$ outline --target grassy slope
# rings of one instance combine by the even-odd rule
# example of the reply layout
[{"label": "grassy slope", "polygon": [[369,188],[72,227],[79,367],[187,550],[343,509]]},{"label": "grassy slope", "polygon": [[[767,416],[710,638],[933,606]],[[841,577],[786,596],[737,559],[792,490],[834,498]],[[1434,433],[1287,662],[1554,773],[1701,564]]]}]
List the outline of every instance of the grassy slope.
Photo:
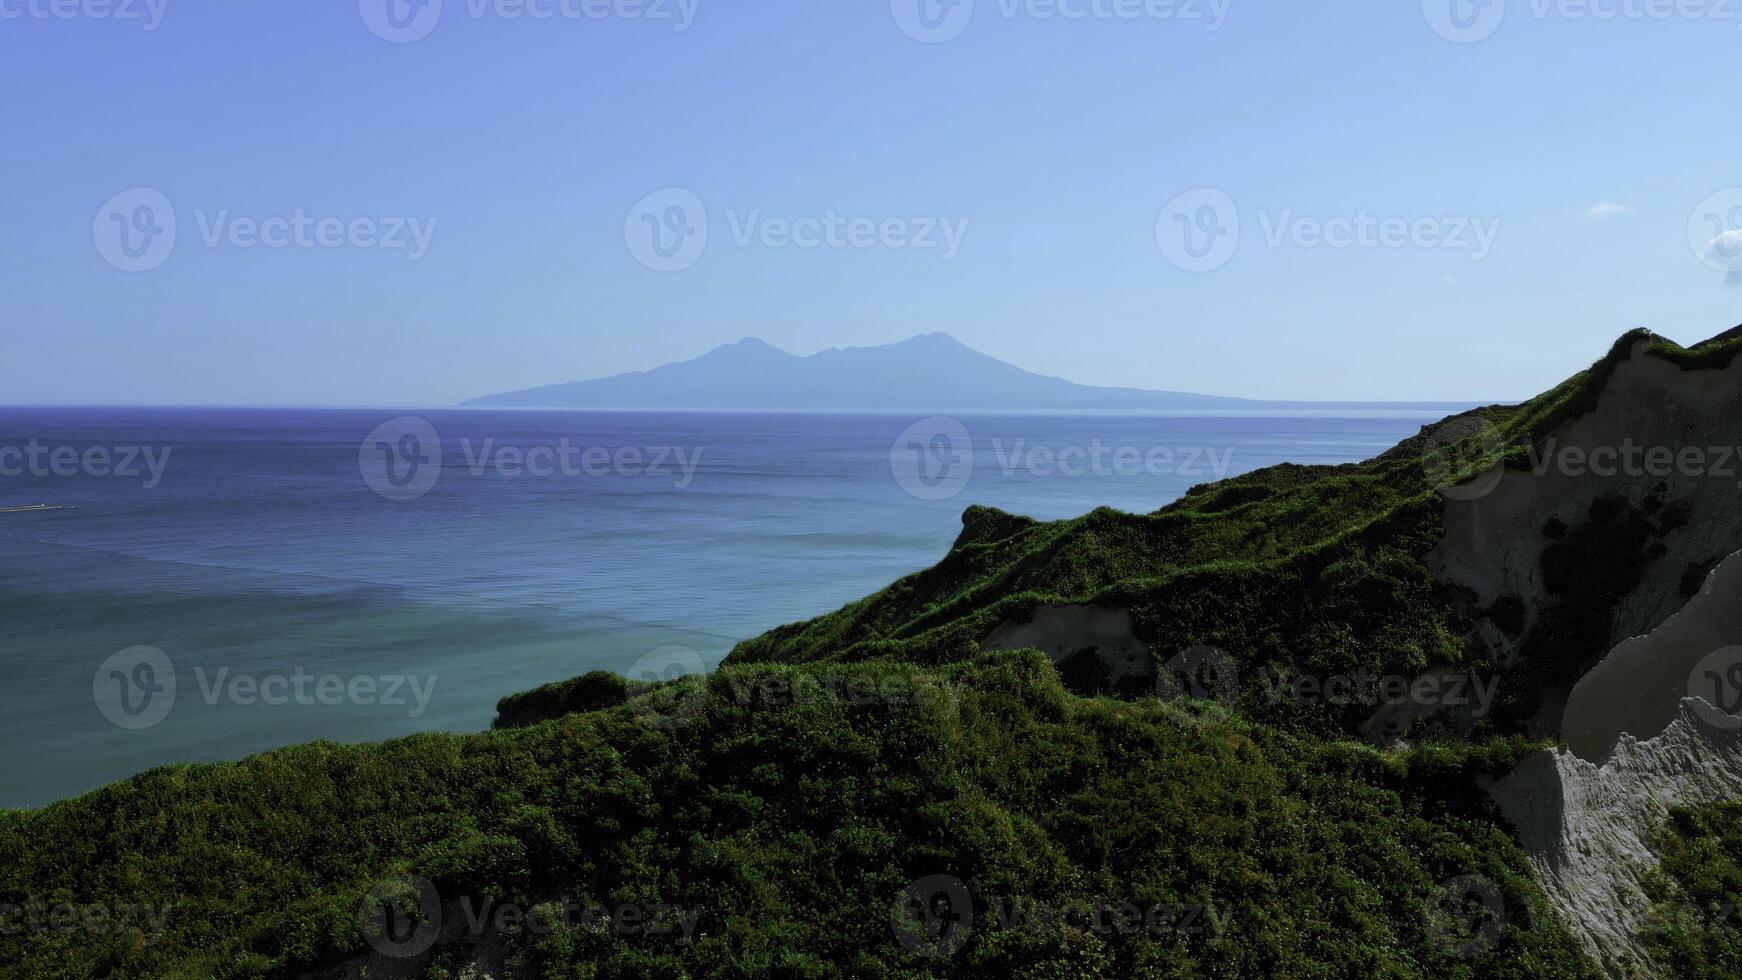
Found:
[{"label": "grassy slope", "polygon": [[[1689,350],[1640,330],[1626,335],[1593,367],[1522,406],[1485,408],[1431,427],[1370,462],[1334,467],[1279,466],[1193,489],[1181,500],[1148,515],[1101,510],[1074,520],[1040,523],[981,508],[969,509],[958,541],[943,562],[826,616],[774,630],[738,645],[728,663],[806,662],[889,655],[931,664],[969,656],[995,627],[1045,605],[1104,605],[1130,610],[1136,632],[1164,656],[1206,643],[1233,652],[1246,680],[1266,670],[1274,677],[1357,673],[1412,675],[1432,663],[1496,671],[1494,663],[1471,663],[1461,641],[1475,618],[1503,612],[1473,608],[1434,582],[1424,560],[1443,536],[1442,473],[1467,478],[1498,462],[1526,467],[1532,442],[1591,409],[1615,367],[1643,339],[1648,353],[1691,369],[1727,366],[1742,347],[1742,326]],[[1252,699],[1264,686],[1245,682],[1247,714],[1326,732],[1349,731],[1355,715],[1309,715]],[[1592,651],[1536,650],[1541,659],[1560,659],[1532,677],[1508,717],[1527,716],[1532,685],[1561,679],[1559,666],[1578,666]],[[1599,621],[1609,610],[1595,607],[1610,597],[1574,594],[1556,612],[1556,619]],[[1600,546],[1612,530],[1613,514],[1596,513],[1569,545]]]},{"label": "grassy slope", "polygon": [[[1576,976],[1584,971],[1472,779],[1504,768],[1523,746],[1502,740],[1387,755],[1331,737],[1341,719],[1186,716],[1177,705],[1070,696],[1041,656],[975,652],[989,626],[1044,601],[1128,605],[1145,634],[1241,651],[1249,667],[1405,671],[1459,656],[1460,614],[1421,565],[1441,529],[1418,438],[1367,464],[1333,468],[1279,467],[1206,488],[1151,516],[1103,512],[1049,525],[975,508],[946,561],[837,613],[745,643],[709,681],[623,690],[630,702],[478,736],[423,736],[375,746],[302,745],[231,764],[163,768],[39,811],[0,813],[0,902],[142,903],[171,906],[166,934],[106,936],[0,929],[0,974],[253,975],[310,969],[365,952],[356,921],[362,896],[381,878],[405,871],[430,877],[446,895],[672,904],[705,912],[695,944],[580,929],[513,940],[515,962],[537,976],[1029,975]],[[918,960],[891,940],[889,904],[908,880],[939,872],[965,878],[978,896],[1202,904],[1215,911],[1222,935],[1103,935],[1081,929],[979,930],[967,948],[947,960]],[[1508,913],[1496,943],[1463,957],[1448,954],[1427,925],[1438,883],[1463,874],[1496,881]],[[1580,411],[1612,362],[1608,359],[1528,406],[1485,412],[1517,456],[1525,439]],[[819,670],[901,680],[907,690],[954,692],[912,703],[823,693],[789,702],[756,696],[759,682],[814,678]],[[1703,366],[1735,356],[1735,333],[1690,352],[1658,343],[1653,353]],[[596,676],[580,689],[514,702],[524,707],[574,694],[582,707],[615,702]]]},{"label": "grassy slope", "polygon": [[[515,943],[517,962],[530,973],[569,976],[578,962],[605,976],[1021,975],[1026,976],[1581,976],[1568,939],[1554,929],[1516,851],[1470,784],[1472,772],[1502,770],[1521,745],[1474,754],[1439,749],[1393,758],[1363,746],[1320,743],[1213,716],[1198,721],[1160,703],[1073,698],[1039,654],[1008,653],[937,672],[889,662],[843,667],[850,676],[899,677],[920,695],[905,703],[843,697],[836,686],[778,707],[739,690],[770,691],[770,676],[801,684],[812,674],[790,666],[739,667],[611,709],[479,736],[423,736],[372,747],[298,746],[236,764],[165,768],[70,802],[0,820],[0,850],[19,859],[0,870],[0,894],[58,901],[172,904],[169,935],[136,945],[135,937],[0,936],[0,962],[24,975],[251,975],[292,970],[365,952],[355,922],[362,897],[381,877],[404,870],[430,877],[444,893],[545,900],[566,892],[586,902],[663,902],[706,911],[695,944],[577,931]],[[889,906],[908,881],[941,872],[961,877],[979,897],[1206,906],[1222,934],[1101,935],[1084,929],[980,930],[976,942],[946,961],[919,960],[893,942]],[[1422,911],[1443,881],[1468,873],[1497,882],[1508,909],[1503,932],[1471,958],[1441,951]]]}]

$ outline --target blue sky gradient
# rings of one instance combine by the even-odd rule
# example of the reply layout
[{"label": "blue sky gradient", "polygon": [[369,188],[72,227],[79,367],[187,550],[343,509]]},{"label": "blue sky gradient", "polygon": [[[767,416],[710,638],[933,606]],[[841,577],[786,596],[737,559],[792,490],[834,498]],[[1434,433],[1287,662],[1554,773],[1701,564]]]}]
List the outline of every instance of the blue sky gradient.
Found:
[{"label": "blue sky gradient", "polygon": [[[753,334],[799,354],[943,330],[1000,359],[1074,381],[1289,399],[1502,400],[1532,395],[1597,357],[1620,332],[1640,324],[1689,343],[1742,321],[1738,275],[1703,244],[1742,221],[1742,138],[1732,120],[1742,11],[1712,0],[1700,16],[1647,17],[1645,0],[1598,0],[1615,17],[1529,0],[1466,9],[1481,40],[1447,38],[1433,0],[1316,4],[1287,0],[1217,0],[1161,16],[1109,17],[1117,0],[1063,0],[1089,16],[1065,19],[1046,1],[977,0],[955,37],[929,44],[904,32],[916,1],[693,3],[685,30],[679,3],[621,6],[609,17],[514,18],[515,1],[446,0],[426,37],[395,44],[369,29],[385,0],[325,4],[162,0],[156,25],[98,15],[106,2],[0,0],[0,253],[0,403],[440,405],[483,394],[650,367]],[[363,245],[270,248],[202,234],[215,223],[298,215],[388,230],[401,218],[432,228],[425,253]],[[158,190],[174,209],[176,247],[149,272],[118,269],[102,249],[105,202],[136,187]],[[690,191],[704,206],[709,236],[694,264],[666,273],[637,260],[637,202],[666,187]],[[1181,269],[1165,247],[1171,201],[1199,187],[1225,192],[1240,226],[1239,247],[1210,271]],[[777,223],[832,214],[919,236],[934,218],[964,231],[958,248],[786,246]],[[1456,241],[1462,223],[1497,229],[1490,246],[1325,247],[1312,229],[1365,214]],[[1295,231],[1273,245],[1266,231],[1285,219]]]}]

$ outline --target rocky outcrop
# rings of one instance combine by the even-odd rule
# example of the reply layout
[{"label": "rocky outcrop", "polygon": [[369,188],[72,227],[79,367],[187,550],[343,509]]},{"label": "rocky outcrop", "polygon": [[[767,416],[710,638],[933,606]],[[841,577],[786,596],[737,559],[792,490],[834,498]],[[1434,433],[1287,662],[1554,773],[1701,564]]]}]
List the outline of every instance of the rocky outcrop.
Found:
[{"label": "rocky outcrop", "polygon": [[1648,843],[1671,805],[1713,803],[1742,797],[1742,718],[1723,716],[1702,699],[1683,699],[1667,729],[1649,741],[1623,734],[1601,767],[1565,751],[1539,752],[1489,790],[1511,822],[1545,892],[1591,958],[1613,977],[1653,976],[1657,973],[1635,934],[1650,903],[1641,882],[1657,861]]},{"label": "rocky outcrop", "polygon": [[[1637,338],[1624,360],[1616,365],[1590,411],[1538,438],[1527,469],[1498,469],[1449,492],[1444,515],[1446,536],[1428,560],[1439,579],[1473,592],[1478,609],[1507,611],[1506,617],[1490,616],[1479,628],[1479,639],[1507,661],[1528,650],[1545,614],[1587,586],[1596,585],[1585,609],[1562,609],[1574,627],[1596,630],[1586,637],[1592,649],[1571,652],[1593,660],[1626,639],[1653,631],[1687,602],[1702,575],[1725,556],[1742,550],[1742,507],[1736,506],[1742,461],[1742,358],[1723,368],[1691,370],[1645,352],[1647,340]],[[1550,709],[1538,731],[1550,736],[1559,729],[1558,712]],[[1565,696],[1565,689],[1549,693],[1551,702]],[[1569,542],[1583,531],[1586,541]]]},{"label": "rocky outcrop", "polygon": [[1623,642],[1575,685],[1565,711],[1562,738],[1572,753],[1590,762],[1601,762],[1624,735],[1649,740],[1666,730],[1678,716],[1684,698],[1699,697],[1716,725],[1729,724],[1742,706],[1742,558],[1738,553],[1722,563],[1707,579],[1699,595],[1652,633]]},{"label": "rocky outcrop", "polygon": [[1490,789],[1513,826],[1547,895],[1594,962],[1615,978],[1659,975],[1635,934],[1650,904],[1641,882],[1658,864],[1649,844],[1671,805],[1706,805],[1742,797],[1742,665],[1742,509],[1737,504],[1742,458],[1742,364],[1691,370],[1647,353],[1641,338],[1613,369],[1588,411],[1536,439],[1528,469],[1496,469],[1447,493],[1445,538],[1429,559],[1440,580],[1473,593],[1479,622],[1472,639],[1541,683],[1534,733],[1561,740],[1567,748],[1537,754]]}]

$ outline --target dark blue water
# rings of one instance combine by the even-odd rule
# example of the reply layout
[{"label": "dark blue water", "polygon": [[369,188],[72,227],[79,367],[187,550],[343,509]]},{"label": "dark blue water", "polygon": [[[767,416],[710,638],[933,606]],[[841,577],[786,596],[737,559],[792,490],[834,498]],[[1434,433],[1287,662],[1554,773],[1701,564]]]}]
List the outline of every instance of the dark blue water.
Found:
[{"label": "dark blue water", "polygon": [[[596,669],[624,670],[678,647],[713,665],[742,637],[830,610],[940,559],[957,533],[962,508],[976,502],[1042,518],[1074,517],[1099,505],[1148,512],[1176,498],[1191,485],[1284,461],[1345,462],[1370,457],[1418,430],[1427,417],[972,417],[959,420],[972,449],[914,418],[442,411],[415,413],[432,429],[441,454],[399,425],[368,441],[376,427],[406,413],[384,411],[0,409],[0,662],[10,683],[0,687],[0,806],[36,806],[163,763],[235,758],[291,742],[378,740],[423,730],[484,730],[500,696]],[[138,646],[160,651],[175,681],[175,698],[145,696],[163,677],[138,671]],[[515,454],[546,447],[550,471],[531,475]],[[169,705],[161,720],[124,710]],[[138,447],[131,473],[112,473]],[[62,509],[6,512],[37,503]]]}]

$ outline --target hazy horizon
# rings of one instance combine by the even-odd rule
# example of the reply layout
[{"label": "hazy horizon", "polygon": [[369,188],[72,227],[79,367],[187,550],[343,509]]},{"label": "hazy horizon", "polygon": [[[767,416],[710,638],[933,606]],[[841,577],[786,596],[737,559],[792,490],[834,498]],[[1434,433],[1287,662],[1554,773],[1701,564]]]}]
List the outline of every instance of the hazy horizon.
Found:
[{"label": "hazy horizon", "polygon": [[[895,408],[880,409],[748,408],[700,408],[681,406],[654,409],[646,406],[585,408],[556,405],[503,405],[473,404],[475,398],[453,404],[315,404],[239,402],[173,402],[153,403],[52,402],[0,403],[0,408],[31,409],[105,409],[204,409],[367,410],[389,408],[428,411],[573,411],[643,413],[842,415],[909,415],[913,409]],[[1288,400],[1246,399],[1240,395],[1214,396],[1252,401],[1250,409],[1242,406],[1158,408],[1025,408],[1018,404],[1004,409],[950,409],[951,413],[965,416],[1027,414],[1038,416],[1072,415],[1155,416],[1159,417],[1237,415],[1256,412],[1286,413],[1290,411],[1348,412],[1388,410],[1421,411],[1474,407],[1497,403],[1472,400]],[[887,344],[832,347],[805,354],[789,351],[752,336],[711,348],[692,357],[604,378],[567,379],[538,387],[558,387],[571,383],[631,377],[678,364],[699,361],[729,348],[758,343],[807,361],[824,353],[896,347],[931,335],[917,335]],[[1094,389],[1122,390],[1108,386],[1084,386]],[[1029,372],[1043,378],[1058,377],[1041,372]],[[938,331],[932,335],[950,337],[947,332]],[[1207,395],[1202,392],[1182,392],[1178,394]],[[1506,404],[1524,399],[1507,399]]]},{"label": "hazy horizon", "polygon": [[0,228],[0,404],[446,406],[484,394],[649,369],[752,335],[800,355],[942,331],[1001,361],[1080,383],[1275,400],[1493,402],[1531,397],[1586,365],[1636,325],[1691,344],[1742,320],[1742,180],[1734,170],[1738,137],[1711,117],[1740,26],[1725,12],[1601,17],[1578,5],[1488,4],[1469,22],[1447,14],[1458,0],[1322,9],[1266,0],[1158,3],[896,0],[810,9],[714,7],[704,0],[540,6],[481,0],[399,8],[396,0],[329,7],[187,7],[161,1],[140,5],[21,5],[0,34],[0,76],[21,96],[0,107],[9,206]]}]

